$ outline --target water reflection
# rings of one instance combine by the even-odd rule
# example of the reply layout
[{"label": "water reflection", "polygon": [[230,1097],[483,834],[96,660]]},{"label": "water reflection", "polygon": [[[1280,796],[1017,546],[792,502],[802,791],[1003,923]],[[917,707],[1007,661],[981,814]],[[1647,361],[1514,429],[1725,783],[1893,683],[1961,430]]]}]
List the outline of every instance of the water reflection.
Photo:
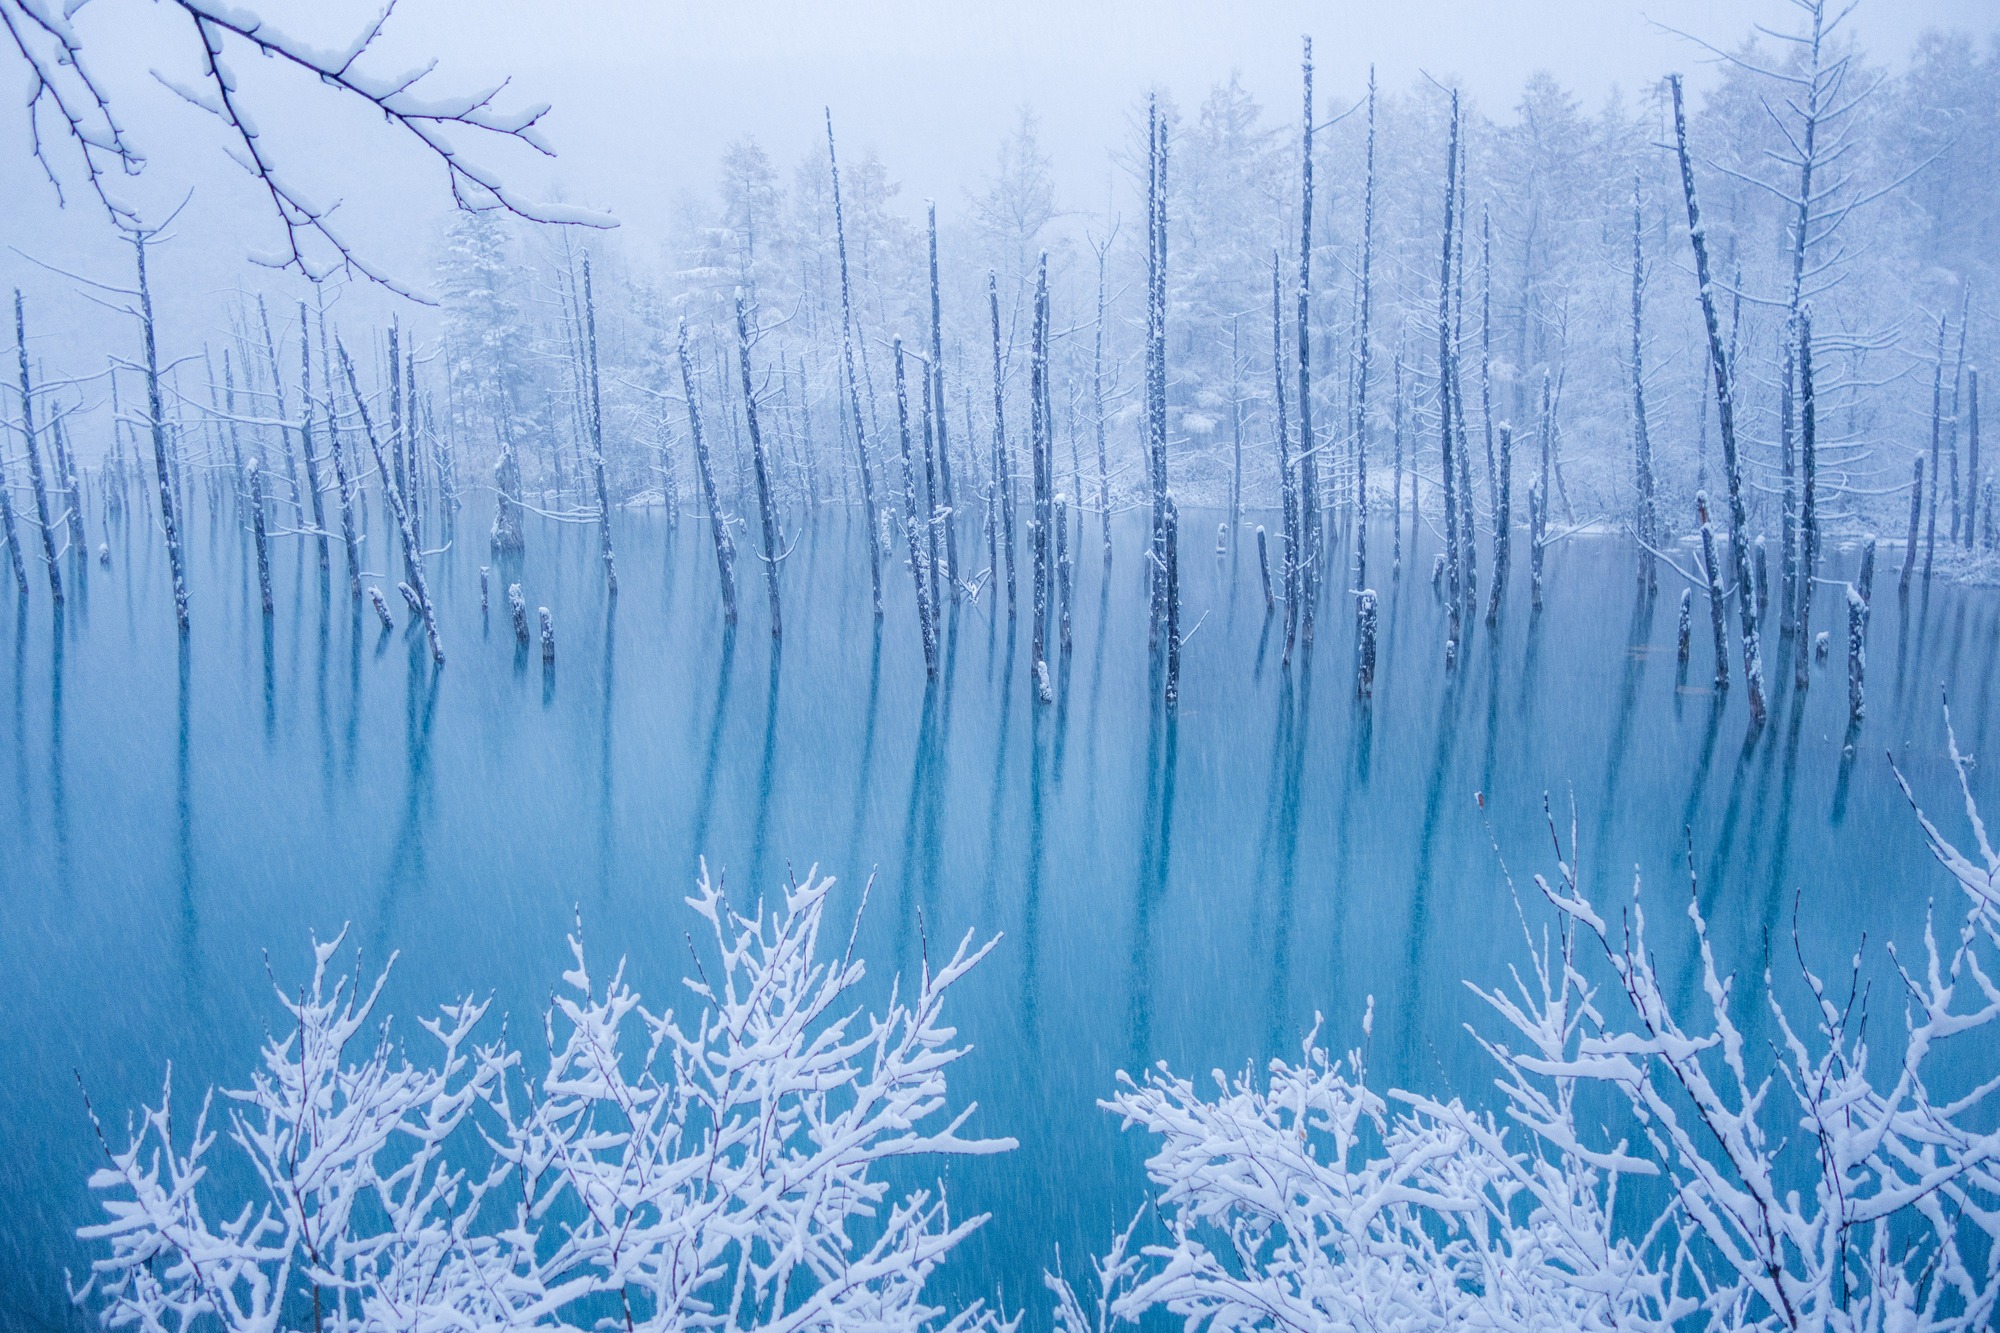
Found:
[{"label": "water reflection", "polygon": [[[1162,707],[1159,654],[1148,653],[1143,517],[1120,518],[1114,562],[1076,561],[1072,651],[1052,655],[1052,703],[1036,701],[1026,631],[996,582],[943,609],[940,676],[926,681],[905,566],[889,562],[876,621],[858,521],[833,509],[804,522],[782,575],[792,619],[781,650],[722,626],[706,526],[639,512],[620,518],[621,598],[605,597],[588,533],[532,522],[522,556],[444,555],[434,575],[449,665],[434,671],[407,623],[389,636],[299,539],[274,550],[275,617],[264,621],[234,532],[191,524],[195,632],[174,634],[165,560],[148,524],[111,529],[112,565],[90,568],[90,613],[54,623],[44,601],[5,606],[0,761],[12,836],[0,861],[1,1134],[46,1148],[0,1161],[0,1272],[19,1275],[21,1319],[69,1320],[60,1273],[88,1260],[69,1230],[91,1216],[84,1181],[97,1160],[70,1071],[118,1112],[152,1095],[169,1059],[183,1089],[241,1077],[272,1015],[264,965],[295,981],[308,934],[356,923],[371,959],[402,951],[389,996],[400,1022],[461,991],[492,992],[512,1023],[532,1023],[561,969],[576,906],[655,1006],[679,1001],[685,892],[699,857],[751,896],[812,861],[842,878],[838,910],[855,909],[871,869],[883,874],[856,943],[879,990],[967,928],[1007,938],[964,988],[955,1022],[977,1050],[953,1096],[982,1103],[975,1129],[1021,1138],[1014,1157],[952,1165],[953,1206],[997,1217],[937,1279],[941,1301],[1001,1289],[1016,1306],[1040,1301],[1039,1267],[1097,1245],[1140,1198],[1142,1151],[1095,1107],[1118,1071],[1163,1059],[1195,1077],[1294,1052],[1317,1011],[1336,1047],[1356,1043],[1366,998],[1376,997],[1375,1077],[1479,1096],[1484,1059],[1462,1026],[1481,1014],[1459,982],[1503,983],[1519,929],[1494,848],[1526,873],[1551,868],[1544,791],[1565,830],[1573,799],[1585,878],[1607,899],[1628,893],[1634,866],[1670,909],[1651,913],[1669,978],[1693,984],[1680,898],[1692,877],[1728,966],[1752,975],[1798,923],[1808,956],[1844,961],[1861,932],[1910,940],[1938,883],[1882,753],[1950,813],[1938,687],[1952,691],[1963,745],[1979,753],[1992,723],[1996,604],[1991,594],[1936,587],[1877,602],[1868,630],[1878,669],[1860,731],[1847,728],[1844,661],[1830,660],[1801,692],[1775,639],[1771,724],[1752,734],[1742,693],[1707,689],[1708,618],[1696,615],[1692,681],[1653,662],[1673,650],[1680,588],[1644,595],[1619,545],[1576,538],[1550,549],[1545,608],[1531,615],[1523,548],[1498,621],[1472,615],[1457,671],[1442,668],[1443,608],[1420,576],[1381,589],[1376,694],[1355,697],[1352,599],[1338,588],[1285,667],[1283,608],[1267,613],[1246,525],[1213,561],[1190,539],[1182,567],[1186,643],[1179,709]],[[513,636],[505,589],[517,581],[557,619],[561,669],[545,673]],[[491,559],[488,609],[478,607],[478,557]]]}]

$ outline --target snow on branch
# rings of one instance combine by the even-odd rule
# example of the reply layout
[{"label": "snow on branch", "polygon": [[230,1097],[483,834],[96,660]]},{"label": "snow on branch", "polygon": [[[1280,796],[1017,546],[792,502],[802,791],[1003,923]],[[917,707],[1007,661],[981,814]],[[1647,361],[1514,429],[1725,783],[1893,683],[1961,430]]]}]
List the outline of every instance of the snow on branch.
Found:
[{"label": "snow on branch", "polygon": [[[331,974],[341,940],[316,944],[311,982],[296,996],[278,995],[291,1021],[267,1041],[250,1087],[205,1096],[192,1128],[175,1125],[171,1082],[90,1180],[109,1216],[80,1234],[109,1248],[74,1299],[97,1306],[104,1326],[168,1330],[597,1328],[609,1317],[621,1328],[1010,1330],[981,1303],[951,1313],[923,1301],[926,1278],[985,1217],[954,1218],[940,1188],[895,1195],[874,1168],[893,1157],[1006,1152],[1014,1141],[963,1137],[972,1106],[947,1115],[946,1069],[967,1052],[941,1018],[944,994],[992,948],[965,937],[947,963],[879,1016],[860,1018],[853,993],[863,964],[821,949],[830,877],[788,883],[777,906],[740,914],[705,873],[691,903],[714,950],[688,985],[696,1003],[686,1017],[646,1010],[620,963],[607,974],[592,968],[579,931],[570,937],[571,964],[542,1022],[549,1065],[532,1077],[504,1032],[485,1042],[474,1037],[491,1002],[460,1000],[421,1025],[433,1044],[414,1064],[375,1012],[383,986]],[[250,1168],[210,1174],[211,1151],[224,1133]],[[254,1184],[247,1197],[227,1197],[224,1181]]]},{"label": "snow on branch", "polygon": [[1594,905],[1557,838],[1559,874],[1534,880],[1556,917],[1508,988],[1481,991],[1501,1030],[1478,1038],[1498,1066],[1499,1113],[1368,1086],[1362,1052],[1333,1057],[1314,1028],[1297,1063],[1274,1059],[1263,1077],[1214,1075],[1208,1090],[1161,1067],[1123,1085],[1104,1107],[1160,1139],[1147,1167],[1163,1239],[1132,1256],[1127,1233],[1098,1267],[1097,1317],[1056,1277],[1062,1329],[1102,1329],[1164,1309],[1196,1329],[1744,1329],[1918,1330],[1959,1333],[1991,1328],[2000,1312],[2000,1039],[2000,864],[1966,788],[1966,811],[1978,851],[1965,856],[1919,811],[1932,851],[1965,891],[1957,930],[1925,929],[1923,961],[1909,967],[1890,949],[1904,992],[1902,1037],[1871,1057],[1860,953],[1839,986],[1799,962],[1809,1002],[1788,1007],[1761,977],[1776,1036],[1757,1051],[1731,1012],[1733,977],[1720,973],[1695,894],[1685,908],[1699,953],[1700,998],[1689,1007],[1660,976],[1639,888],[1622,908]]},{"label": "snow on branch", "polygon": [[[608,216],[587,209],[529,198],[508,186],[500,170],[478,158],[472,144],[506,141],[524,145],[543,157],[555,155],[539,128],[550,107],[544,102],[509,111],[499,105],[507,80],[462,93],[433,93],[426,88],[437,62],[383,73],[369,67],[368,59],[395,9],[390,0],[339,49],[323,49],[284,31],[252,5],[235,0],[169,0],[191,24],[200,46],[194,81],[155,76],[174,93],[223,123],[230,155],[264,190],[285,234],[285,248],[267,262],[315,279],[346,269],[406,295],[410,294],[362,256],[334,221],[340,201],[315,199],[263,134],[230,59],[231,51],[253,53],[372,108],[443,169],[452,197],[462,210],[500,209],[532,222],[599,227],[616,225]],[[115,91],[95,77],[70,16],[77,7],[44,0],[0,0],[0,22],[30,77],[26,107],[33,153],[61,198],[61,180],[42,136],[42,118],[51,111],[78,153],[91,186],[115,224],[133,229],[140,220],[108,187],[113,174],[138,175],[146,161],[117,119]]]}]

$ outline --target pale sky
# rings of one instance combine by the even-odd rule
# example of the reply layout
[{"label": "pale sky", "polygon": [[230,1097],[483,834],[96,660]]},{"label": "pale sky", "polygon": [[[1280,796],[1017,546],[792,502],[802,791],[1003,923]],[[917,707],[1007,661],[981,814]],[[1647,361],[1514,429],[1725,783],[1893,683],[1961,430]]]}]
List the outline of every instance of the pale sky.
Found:
[{"label": "pale sky", "polygon": [[[383,66],[438,57],[441,91],[510,77],[512,106],[547,99],[555,163],[510,154],[510,180],[614,213],[628,253],[647,254],[676,198],[711,194],[722,148],[744,134],[758,137],[784,172],[821,143],[823,106],[833,108],[847,154],[875,148],[913,210],[932,197],[948,219],[988,170],[1021,105],[1035,108],[1067,204],[1100,207],[1111,171],[1106,158],[1138,96],[1157,83],[1190,107],[1234,69],[1278,122],[1296,117],[1300,34],[1312,32],[1325,106],[1361,89],[1372,61],[1384,88],[1407,88],[1424,73],[1461,84],[1489,112],[1503,116],[1529,73],[1546,68],[1594,108],[1616,86],[1629,92],[1678,69],[1699,89],[1710,57],[1671,28],[1734,47],[1756,21],[1793,28],[1797,14],[1785,0],[1316,0],[1012,0],[702,0],[401,0],[384,36]],[[142,0],[90,0],[77,18],[98,73],[124,92],[123,118],[152,160],[137,188],[156,215],[193,187],[195,198],[160,264],[165,302],[206,303],[241,277],[243,257],[274,243],[267,204],[225,157],[213,124],[166,92],[154,74],[185,71],[192,40],[177,11]],[[320,88],[273,82],[269,62],[238,56],[246,86],[262,95],[262,124],[313,176],[318,197],[344,200],[341,217],[372,256],[420,283],[428,277],[435,236],[449,203],[437,172]],[[49,302],[63,301],[65,285],[12,253],[118,277],[131,262],[79,190],[61,211],[29,158],[23,118],[0,118],[0,246],[0,277]],[[2000,33],[1996,0],[1866,0],[1850,22],[1873,59],[1900,65],[1919,34],[1931,26]],[[259,0],[258,11],[316,42],[339,43],[374,0]],[[72,301],[66,306],[80,328],[91,316]]]}]

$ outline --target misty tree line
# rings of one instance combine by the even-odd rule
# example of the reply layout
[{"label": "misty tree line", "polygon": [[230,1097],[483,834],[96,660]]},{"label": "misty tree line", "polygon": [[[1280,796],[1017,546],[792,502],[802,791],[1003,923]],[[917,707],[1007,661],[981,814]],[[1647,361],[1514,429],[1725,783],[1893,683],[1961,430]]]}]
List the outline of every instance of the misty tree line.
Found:
[{"label": "misty tree line", "polygon": [[[1929,460],[1933,380],[1942,379],[1939,508],[1946,531],[1964,541],[1978,528],[1987,477],[1970,475],[1969,371],[1991,326],[1977,299],[1999,217],[1976,163],[1999,129],[1992,54],[1950,35],[1926,37],[1905,73],[1887,78],[1833,31],[1812,80],[1810,48],[1768,39],[1739,53],[1689,122],[1744,453],[1746,499],[1756,533],[1779,536],[1786,413],[1798,414],[1795,315],[1810,304],[1818,343],[1818,522],[1843,531],[1897,531],[1915,454]],[[1665,82],[1592,111],[1543,75],[1499,117],[1464,101],[1449,354],[1459,359],[1476,454],[1471,522],[1486,530],[1499,504],[1485,455],[1502,422],[1531,458],[1551,434],[1553,523],[1642,523],[1633,384],[1635,303],[1652,510],[1671,532],[1693,532],[1695,491],[1720,487],[1720,445]],[[711,394],[727,502],[750,514],[741,404],[726,401],[739,288],[763,353],[758,394],[774,414],[788,504],[860,500],[828,145],[817,142],[788,175],[753,141],[725,149],[715,206],[678,217],[660,265],[600,254],[599,294],[607,457],[614,499],[654,491],[686,504],[696,484],[675,363],[677,320],[688,320],[697,392]],[[945,457],[983,496],[994,410],[987,357],[989,280],[999,295],[1004,393],[1027,393],[1038,260],[1048,257],[1057,489],[1090,510],[1142,501],[1149,491],[1142,209],[1147,167],[1142,104],[1133,143],[1113,151],[1133,193],[1086,215],[1059,198],[1033,115],[1024,112],[981,192],[939,210]],[[1451,95],[1425,85],[1401,93],[1319,96],[1313,147],[1309,400],[1290,403],[1298,472],[1317,471],[1321,510],[1347,503],[1364,458],[1385,490],[1398,422],[1426,504],[1440,504],[1439,256]],[[1272,255],[1280,254],[1287,358],[1297,358],[1301,127],[1278,123],[1232,78],[1187,113],[1164,93],[1155,100],[1164,139],[1166,413],[1172,490],[1193,503],[1278,507],[1270,311]],[[523,236],[491,214],[457,221],[439,271],[459,431],[488,457],[503,434],[519,435],[532,488],[588,500],[576,240]],[[848,153],[842,181],[860,415],[878,476],[894,473],[891,340],[931,345],[930,234],[873,155]],[[1821,95],[1805,246],[1797,242],[1798,150],[1810,93]],[[1109,447],[1108,497],[1094,472],[1100,420]],[[1364,236],[1372,222],[1372,273],[1362,282]]]},{"label": "misty tree line", "polygon": [[[1664,563],[1709,599],[1724,687],[1725,602],[1732,602],[1753,718],[1762,716],[1769,616],[1803,677],[1827,535],[1905,537],[1899,589],[1918,571],[1976,575],[1993,546],[1993,482],[1979,455],[1978,355],[1992,325],[1977,299],[1996,216],[1978,164],[2000,138],[1999,53],[1934,33],[1893,77],[1870,63],[1820,0],[1796,0],[1798,27],[1717,55],[1721,81],[1690,115],[1677,77],[1592,111],[1543,75],[1498,119],[1447,86],[1315,94],[1310,40],[1303,46],[1299,119],[1275,121],[1233,77],[1187,114],[1164,92],[1146,93],[1113,160],[1136,195],[1089,214],[1065,208],[1029,111],[956,217],[931,202],[914,223],[879,158],[843,149],[833,113],[788,179],[752,140],[725,148],[716,206],[688,204],[655,264],[496,208],[459,213],[439,255],[437,317],[360,335],[358,358],[325,331],[324,294],[273,314],[262,298],[233,312],[230,347],[160,364],[145,310],[146,359],[33,389],[22,338],[21,451],[4,465],[32,481],[33,512],[5,517],[17,582],[36,544],[58,600],[57,530],[87,549],[67,419],[108,386],[107,510],[148,470],[170,549],[178,545],[171,499],[196,476],[266,543],[273,530],[343,552],[350,593],[360,602],[368,491],[403,552],[401,588],[440,656],[422,562],[472,490],[496,495],[491,545],[505,557],[525,542],[524,514],[596,525],[607,586],[616,591],[615,510],[652,502],[705,524],[728,618],[736,621],[743,578],[763,585],[773,634],[782,633],[782,563],[806,518],[828,505],[863,512],[877,612],[887,564],[907,568],[932,669],[943,605],[986,592],[1033,608],[1035,674],[1068,645],[1068,596],[1090,516],[1108,563],[1114,512],[1149,508],[1153,638],[1176,690],[1180,505],[1222,508],[1225,550],[1254,510],[1279,528],[1254,535],[1268,605],[1283,604],[1288,661],[1329,593],[1368,593],[1426,531],[1455,660],[1467,615],[1498,616],[1520,525],[1535,606],[1549,545],[1593,527],[1630,533],[1649,589]],[[1389,550],[1369,559],[1369,516],[1390,518]],[[140,407],[120,406],[120,381],[147,386]],[[1686,569],[1672,548],[1704,535]]]}]

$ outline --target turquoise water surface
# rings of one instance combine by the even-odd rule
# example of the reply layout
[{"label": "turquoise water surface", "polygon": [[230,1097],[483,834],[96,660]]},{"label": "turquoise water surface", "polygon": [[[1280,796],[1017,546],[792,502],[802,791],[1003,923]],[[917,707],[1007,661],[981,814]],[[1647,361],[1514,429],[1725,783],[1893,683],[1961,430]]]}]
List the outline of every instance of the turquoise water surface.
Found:
[{"label": "turquoise water surface", "polygon": [[2000,596],[1940,587],[1899,602],[1887,558],[1871,624],[1868,720],[1849,737],[1838,588],[1823,588],[1817,618],[1837,649],[1802,696],[1774,663],[1771,724],[1752,734],[1742,689],[1712,694],[1707,615],[1698,602],[1691,667],[1675,663],[1678,578],[1641,597],[1619,540],[1576,538],[1550,551],[1545,610],[1530,614],[1523,559],[1497,627],[1474,620],[1456,672],[1446,672],[1427,534],[1391,579],[1386,528],[1371,539],[1382,634],[1375,698],[1354,698],[1352,600],[1329,592],[1311,656],[1282,666],[1282,622],[1266,618],[1252,542],[1183,541],[1184,663],[1179,709],[1162,709],[1147,643],[1141,521],[1120,520],[1114,564],[1102,565],[1094,519],[1078,542],[1071,651],[1055,665],[1055,704],[1038,705],[1029,675],[1027,603],[1012,623],[997,585],[946,612],[940,679],[927,687],[907,575],[891,567],[885,619],[874,621],[859,522],[830,510],[805,525],[784,569],[785,639],[771,642],[760,569],[744,560],[741,624],[725,633],[705,530],[653,511],[619,519],[619,596],[605,597],[592,527],[533,520],[518,580],[556,619],[557,665],[516,651],[497,568],[490,614],[479,607],[484,520],[468,511],[460,543],[430,564],[449,663],[438,673],[403,620],[390,634],[347,602],[337,542],[330,587],[299,538],[278,543],[275,616],[260,615],[246,543],[198,513],[191,530],[193,635],[178,645],[159,538],[146,526],[110,530],[111,564],[75,565],[67,612],[0,597],[0,1326],[82,1327],[62,1284],[90,1260],[73,1231],[99,1214],[85,1181],[102,1156],[83,1110],[86,1091],[115,1137],[172,1063],[178,1093],[246,1081],[266,1026],[281,1020],[264,962],[288,986],[306,973],[310,932],[347,930],[369,968],[400,950],[386,1002],[402,1024],[461,992],[489,993],[527,1032],[561,973],[575,913],[599,956],[626,953],[641,992],[664,1005],[686,967],[687,894],[702,856],[744,894],[814,865],[841,878],[834,910],[849,916],[877,877],[859,935],[871,996],[966,929],[1005,938],[955,996],[957,1026],[976,1049],[955,1071],[954,1096],[981,1103],[970,1129],[1020,1140],[1015,1154],[942,1164],[956,1212],[994,1214],[937,1279],[947,1301],[992,1294],[1039,1311],[1041,1268],[1097,1250],[1145,1198],[1145,1145],[1098,1107],[1118,1072],[1161,1060],[1194,1075],[1292,1053],[1319,1012],[1336,1047],[1357,1044],[1373,996],[1372,1077],[1478,1099],[1489,1078],[1465,1023],[1487,1021],[1462,981],[1501,984],[1523,938],[1503,873],[1553,870],[1543,793],[1567,831],[1573,807],[1586,889],[1622,899],[1637,867],[1661,902],[1655,941],[1685,985],[1688,856],[1729,965],[1791,967],[1793,907],[1806,956],[1836,968],[1861,936],[1917,941],[1927,900],[1951,895],[1890,772],[1890,753],[1950,833],[1964,828],[1938,703],[1947,688],[1963,747],[1979,756],[1989,741]]}]

